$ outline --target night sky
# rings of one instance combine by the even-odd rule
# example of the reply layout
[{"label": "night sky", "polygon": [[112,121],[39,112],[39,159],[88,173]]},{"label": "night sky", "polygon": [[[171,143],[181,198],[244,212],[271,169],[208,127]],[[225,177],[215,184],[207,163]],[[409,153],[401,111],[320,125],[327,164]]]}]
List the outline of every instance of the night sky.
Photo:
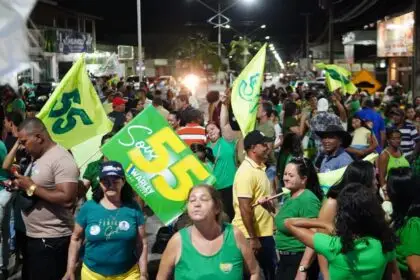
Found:
[{"label": "night sky", "polygon": [[[328,17],[326,13],[318,7],[318,0],[254,0],[255,2],[251,7],[240,3],[225,14],[232,19],[231,25],[241,33],[247,33],[264,24],[268,25],[266,30],[255,32],[254,39],[263,41],[265,36],[270,35],[274,43],[289,55],[296,51],[303,43],[305,36],[305,22],[302,13],[311,13],[310,34],[311,41],[318,39],[325,29]],[[146,53],[149,44],[149,49],[155,47],[157,42],[147,42],[149,37],[159,38],[162,45],[171,44],[171,38],[199,31],[208,34],[213,41],[217,40],[217,32],[205,21],[214,14],[202,5],[192,0],[142,0],[142,14],[143,32],[145,39]],[[136,44],[135,37],[137,27],[136,0],[105,1],[101,0],[59,0],[60,5],[98,16],[105,19],[97,23],[97,38],[99,42],[104,41],[111,43]],[[336,24],[336,37],[348,31],[362,29],[364,25],[371,23],[387,15],[404,11],[409,9],[414,0],[378,0],[376,5],[369,9],[362,15],[349,22]],[[336,0],[336,15],[341,16],[362,2],[364,0]],[[223,40],[226,44],[232,39],[235,33],[226,29],[223,33]],[[202,0],[212,6],[216,8],[218,0]],[[235,0],[220,0],[224,8]],[[125,36],[127,34],[133,34],[132,38]]]}]

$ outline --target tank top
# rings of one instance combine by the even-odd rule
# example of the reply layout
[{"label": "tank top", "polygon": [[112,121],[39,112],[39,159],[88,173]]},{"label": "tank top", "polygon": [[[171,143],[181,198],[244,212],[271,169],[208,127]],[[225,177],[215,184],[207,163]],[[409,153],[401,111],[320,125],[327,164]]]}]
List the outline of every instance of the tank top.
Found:
[{"label": "tank top", "polygon": [[400,168],[403,167],[410,167],[410,165],[408,161],[402,153],[401,152],[401,156],[397,158],[398,157],[393,157],[391,153],[387,150],[384,151],[389,154],[389,160],[387,166],[387,174],[388,174],[390,169]]},{"label": "tank top", "polygon": [[219,251],[212,256],[204,256],[195,248],[191,241],[191,227],[180,230],[182,245],[181,257],[175,267],[175,280],[225,280],[239,280],[243,278],[243,259],[242,254],[236,243],[233,226],[229,224],[223,224],[223,243]]}]

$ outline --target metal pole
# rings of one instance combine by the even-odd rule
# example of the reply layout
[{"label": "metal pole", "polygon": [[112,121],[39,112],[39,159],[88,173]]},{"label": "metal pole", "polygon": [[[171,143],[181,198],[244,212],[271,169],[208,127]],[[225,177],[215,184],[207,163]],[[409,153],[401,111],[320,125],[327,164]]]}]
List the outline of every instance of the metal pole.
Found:
[{"label": "metal pole", "polygon": [[221,47],[222,42],[221,25],[221,5],[219,0],[218,7],[218,55],[222,60]]},{"label": "metal pole", "polygon": [[415,20],[414,31],[414,45],[415,51],[413,59],[412,68],[412,84],[413,100],[414,102],[414,98],[420,96],[420,12],[419,7],[420,9],[420,4],[417,0],[413,0],[414,2],[414,16]]},{"label": "metal pole", "polygon": [[141,82],[143,79],[143,66],[142,47],[142,39],[141,12],[141,0],[137,0],[137,13],[138,33],[138,54],[139,74],[139,81]]},{"label": "metal pole", "polygon": [[334,17],[333,4],[331,0],[329,2],[329,62],[330,64],[334,64]]},{"label": "metal pole", "polygon": [[306,40],[305,44],[306,46],[306,50],[305,54],[306,53],[305,57],[308,58],[309,58],[309,27],[310,29],[309,24],[309,14],[307,14],[305,15],[306,21]]}]

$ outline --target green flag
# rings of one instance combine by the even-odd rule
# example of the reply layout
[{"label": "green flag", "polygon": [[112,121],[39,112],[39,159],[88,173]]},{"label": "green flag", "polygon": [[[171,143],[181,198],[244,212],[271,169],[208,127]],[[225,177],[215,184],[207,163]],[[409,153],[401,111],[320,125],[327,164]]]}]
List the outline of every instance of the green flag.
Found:
[{"label": "green flag", "polygon": [[263,81],[264,71],[266,56],[266,50],[267,44],[265,44],[251,61],[245,68],[234,82],[232,92],[231,99],[233,112],[236,119],[244,136],[255,129],[256,118],[261,88]]},{"label": "green flag", "polygon": [[350,80],[351,76],[351,72],[341,67],[331,64],[327,65],[323,63],[319,63],[315,66],[320,69],[325,70],[326,82],[329,89],[332,92],[340,88],[343,94],[350,93],[348,94],[353,94],[357,92],[357,88]]},{"label": "green flag", "polygon": [[127,181],[132,187],[151,208],[164,224],[169,224],[184,212],[188,194],[191,188],[201,183],[214,184],[215,178],[203,163],[198,160],[189,148],[172,129],[167,122],[152,105],[145,109],[128,124],[107,143],[101,149],[103,153],[108,159],[120,162],[124,167]]},{"label": "green flag", "polygon": [[107,116],[96,92],[88,76],[83,55],[72,67],[62,80],[40,112],[37,117],[42,120],[53,140],[68,149],[69,149],[99,134],[104,134],[109,132],[112,128],[112,123]]}]

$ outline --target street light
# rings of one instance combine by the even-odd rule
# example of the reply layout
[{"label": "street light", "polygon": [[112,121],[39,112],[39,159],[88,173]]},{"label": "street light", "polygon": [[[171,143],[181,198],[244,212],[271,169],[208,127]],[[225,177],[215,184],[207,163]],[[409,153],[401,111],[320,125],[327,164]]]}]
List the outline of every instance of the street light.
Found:
[{"label": "street light", "polygon": [[262,24],[260,28],[262,29],[265,29],[266,27],[265,23],[263,26]]},{"label": "street light", "polygon": [[228,24],[224,26],[224,28],[229,29],[232,27]]},{"label": "street light", "polygon": [[266,36],[265,39],[266,40],[270,40],[271,37],[270,36]]}]

